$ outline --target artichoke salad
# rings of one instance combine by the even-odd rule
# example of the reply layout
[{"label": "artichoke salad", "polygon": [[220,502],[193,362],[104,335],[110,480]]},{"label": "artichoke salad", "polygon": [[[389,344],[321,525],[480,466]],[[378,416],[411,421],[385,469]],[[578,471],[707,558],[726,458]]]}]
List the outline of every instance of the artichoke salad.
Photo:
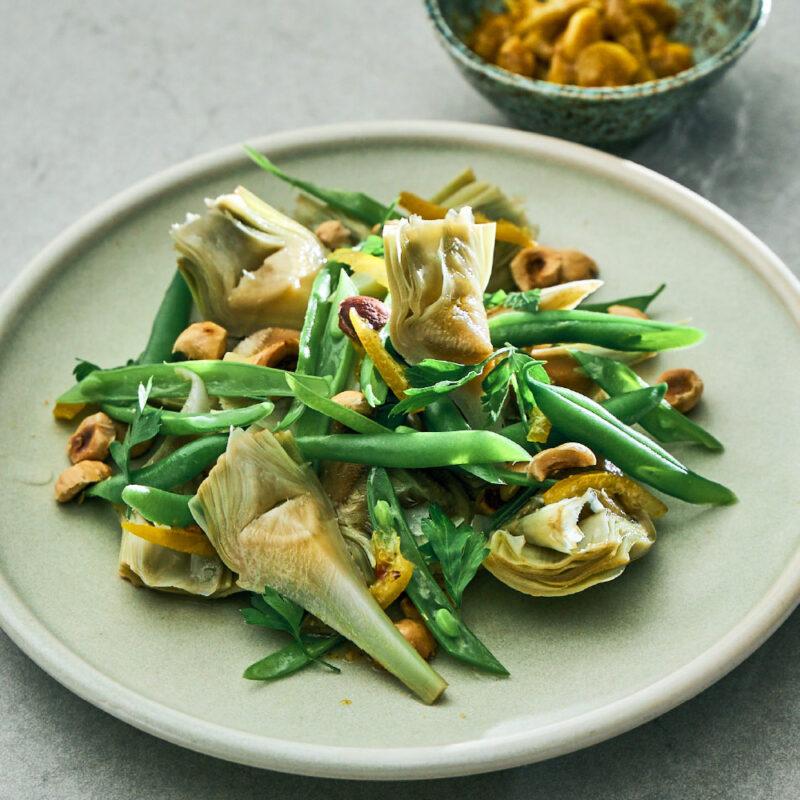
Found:
[{"label": "artichoke salad", "polygon": [[661,445],[685,441],[719,452],[718,439],[684,415],[699,401],[703,381],[690,369],[668,370],[656,385],[646,384],[633,367],[660,352],[699,343],[703,331],[650,319],[646,311],[662,290],[600,304],[589,298],[602,285],[595,262],[582,252],[541,246],[521,204],[467,170],[429,199],[404,191],[388,206],[362,193],[329,189],[286,174],[259,152],[247,152],[265,171],[301,190],[291,217],[242,187],[207,202],[205,211],[172,226],[178,269],[167,288],[144,351],[124,366],[105,369],[81,360],[73,371],[78,382],[57,400],[55,417],[80,421],[67,446],[71,464],[56,481],[56,500],[105,500],[116,510],[121,528],[119,573],[138,587],[210,598],[250,592],[244,622],[286,634],[287,643],[245,669],[246,679],[275,680],[310,666],[339,672],[325,655],[349,641],[430,704],[448,685],[429,663],[437,649],[482,671],[507,676],[507,669],[467,625],[466,589],[481,567],[512,589],[535,597],[569,595],[616,578],[655,544],[654,521],[668,510],[656,492],[695,504],[735,503],[732,491],[689,470]]}]

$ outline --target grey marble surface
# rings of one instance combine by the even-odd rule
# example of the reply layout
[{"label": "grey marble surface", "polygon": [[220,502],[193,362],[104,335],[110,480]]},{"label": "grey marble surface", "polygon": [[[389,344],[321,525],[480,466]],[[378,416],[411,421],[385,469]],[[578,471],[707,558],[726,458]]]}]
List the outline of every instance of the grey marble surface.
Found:
[{"label": "grey marble surface", "polygon": [[[0,289],[56,234],[89,209],[128,185],[188,156],[263,133],[336,121],[397,118],[451,119],[504,124],[495,110],[464,84],[435,42],[418,0],[295,0],[291,2],[196,0],[55,0],[27,3],[0,0],[0,138],[2,246]],[[48,677],[0,633],[0,799],[237,798],[249,797],[362,798],[401,790],[406,798],[548,797],[593,798],[788,798],[800,796],[800,612],[796,612],[760,650],[722,681],[692,701],[641,728],[591,749],[525,768],[465,779],[383,786],[299,778],[232,765],[180,749],[139,732],[78,699]],[[792,0],[776,0],[772,21],[756,46],[708,98],[627,155],[694,189],[741,220],[796,270],[800,258],[797,212],[800,201],[798,9]]]}]

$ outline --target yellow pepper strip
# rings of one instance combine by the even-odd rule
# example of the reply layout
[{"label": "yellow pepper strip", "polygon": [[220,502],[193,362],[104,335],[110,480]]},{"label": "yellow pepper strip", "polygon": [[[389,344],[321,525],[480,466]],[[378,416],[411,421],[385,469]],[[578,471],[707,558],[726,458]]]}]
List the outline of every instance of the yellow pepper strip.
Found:
[{"label": "yellow pepper strip", "polygon": [[73,420],[87,405],[83,403],[72,404],[68,403],[56,403],[53,409],[53,417],[60,420]]},{"label": "yellow pepper strip", "polygon": [[392,549],[388,549],[382,540],[385,535],[381,532],[376,532],[373,536],[373,546],[376,558],[376,580],[370,585],[369,589],[378,604],[384,609],[391,605],[405,590],[409,583],[414,571],[414,565],[401,554],[399,547],[399,539],[394,535]]},{"label": "yellow pepper strip", "polygon": [[208,557],[216,556],[216,552],[206,536],[200,529],[186,528],[177,528],[153,525],[146,523],[138,523],[127,520],[122,520],[121,525],[123,530],[150,542],[179,552]]},{"label": "yellow pepper strip", "polygon": [[[399,204],[410,213],[418,215],[424,219],[443,219],[449,209],[426,200],[410,192],[401,192],[399,196]],[[496,240],[511,243],[523,247],[531,247],[536,244],[526,229],[520,227],[505,219],[500,219],[496,221]],[[484,223],[493,221],[483,214],[477,211],[474,216],[477,222]]]},{"label": "yellow pepper strip", "polygon": [[375,282],[386,288],[389,286],[385,262],[382,258],[367,253],[346,248],[339,248],[329,256],[329,260],[346,264],[355,272],[365,275]]},{"label": "yellow pepper strip", "polygon": [[634,481],[626,477],[603,471],[575,474],[559,481],[541,495],[545,503],[550,504],[567,498],[581,495],[588,489],[604,490],[609,495],[618,497],[624,506],[631,512],[643,510],[652,518],[662,517],[667,511],[667,506]]},{"label": "yellow pepper strip", "polygon": [[359,316],[355,308],[350,309],[350,320],[354,330],[365,351],[371,358],[376,368],[387,385],[399,399],[404,399],[406,391],[410,386],[402,367],[386,350],[377,331]]}]

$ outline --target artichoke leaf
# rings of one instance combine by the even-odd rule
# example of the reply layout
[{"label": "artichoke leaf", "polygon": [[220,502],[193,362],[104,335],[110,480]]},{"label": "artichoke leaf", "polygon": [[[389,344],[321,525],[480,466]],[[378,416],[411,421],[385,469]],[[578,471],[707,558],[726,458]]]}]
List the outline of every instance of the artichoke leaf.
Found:
[{"label": "artichoke leaf", "polygon": [[375,600],[349,554],[332,506],[312,469],[294,460],[270,431],[247,432],[236,430],[231,433],[228,448],[199,488],[189,507],[227,567],[238,574],[238,586],[260,593],[266,585],[283,594],[358,646],[402,681],[425,702],[434,702],[447,686],[443,679],[426,663],[397,630]]}]

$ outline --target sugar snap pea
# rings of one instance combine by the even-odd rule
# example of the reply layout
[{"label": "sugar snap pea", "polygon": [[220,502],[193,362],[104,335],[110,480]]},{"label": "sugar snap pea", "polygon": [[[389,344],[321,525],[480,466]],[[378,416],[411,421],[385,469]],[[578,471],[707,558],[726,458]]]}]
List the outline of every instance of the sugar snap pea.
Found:
[{"label": "sugar snap pea", "polygon": [[582,310],[555,310],[533,312],[515,311],[499,314],[490,318],[489,327],[492,342],[496,347],[508,343],[517,346],[524,346],[547,343],[586,343],[624,351],[658,351],[689,346],[702,340],[704,333],[698,328]]},{"label": "sugar snap pea", "polygon": [[196,523],[189,509],[189,501],[192,496],[170,492],[144,485],[131,484],[126,486],[121,493],[121,499],[128,506],[136,511],[147,520],[157,525],[172,527],[186,527]]},{"label": "sugar snap pea", "polygon": [[290,675],[311,664],[336,646],[344,641],[342,637],[335,635],[321,637],[303,637],[303,646],[298,642],[293,642],[249,666],[243,673],[244,678],[251,680],[271,681]]},{"label": "sugar snap pea", "polygon": [[[130,483],[164,489],[169,489],[187,482],[215,463],[217,458],[226,450],[228,435],[212,435],[192,441],[160,460],[131,472]],[[123,502],[122,493],[127,483],[123,474],[117,474],[92,486],[84,492],[87,496],[98,497],[119,504]]]},{"label": "sugar snap pea", "polygon": [[[710,433],[681,413],[672,408],[666,401],[661,400],[654,408],[637,420],[641,427],[661,442],[692,442],[700,444],[710,450],[718,452],[723,450],[723,445]],[[626,365],[612,359],[571,349],[571,354],[586,375],[593,380],[607,393],[613,398],[622,398],[638,389],[645,388],[649,386],[636,372]]]},{"label": "sugar snap pea", "polygon": [[646,415],[659,405],[665,395],[667,386],[664,382],[653,386],[649,386],[609,398],[600,404],[626,425],[632,425],[638,422]]},{"label": "sugar snap pea", "polygon": [[[165,434],[181,436],[195,435],[227,431],[231,427],[246,427],[270,414],[274,409],[274,404],[269,401],[265,401],[241,408],[196,414],[186,414],[165,410],[161,411],[161,420],[160,431]],[[103,403],[100,408],[111,418],[126,423],[131,423],[136,413],[136,406],[120,406]]]},{"label": "sugar snap pea", "polygon": [[[414,571],[406,591],[429,629],[444,650],[457,659],[494,674],[506,676],[510,674],[461,619],[459,612],[433,577],[418,547],[413,534],[408,526],[386,471],[380,468],[372,468],[367,481],[367,500],[371,521],[374,528],[380,528],[375,509],[378,502],[383,501],[387,504],[395,532],[399,536],[403,555],[414,564]],[[448,613],[443,620],[443,611]]]},{"label": "sugar snap pea", "polygon": [[691,503],[722,505],[736,503],[736,496],[728,488],[692,472],[652,440],[621,422],[601,405],[574,391],[529,379],[529,384],[539,407],[552,423],[553,427],[569,438],[585,444],[610,459],[629,475],[665,493]]}]

